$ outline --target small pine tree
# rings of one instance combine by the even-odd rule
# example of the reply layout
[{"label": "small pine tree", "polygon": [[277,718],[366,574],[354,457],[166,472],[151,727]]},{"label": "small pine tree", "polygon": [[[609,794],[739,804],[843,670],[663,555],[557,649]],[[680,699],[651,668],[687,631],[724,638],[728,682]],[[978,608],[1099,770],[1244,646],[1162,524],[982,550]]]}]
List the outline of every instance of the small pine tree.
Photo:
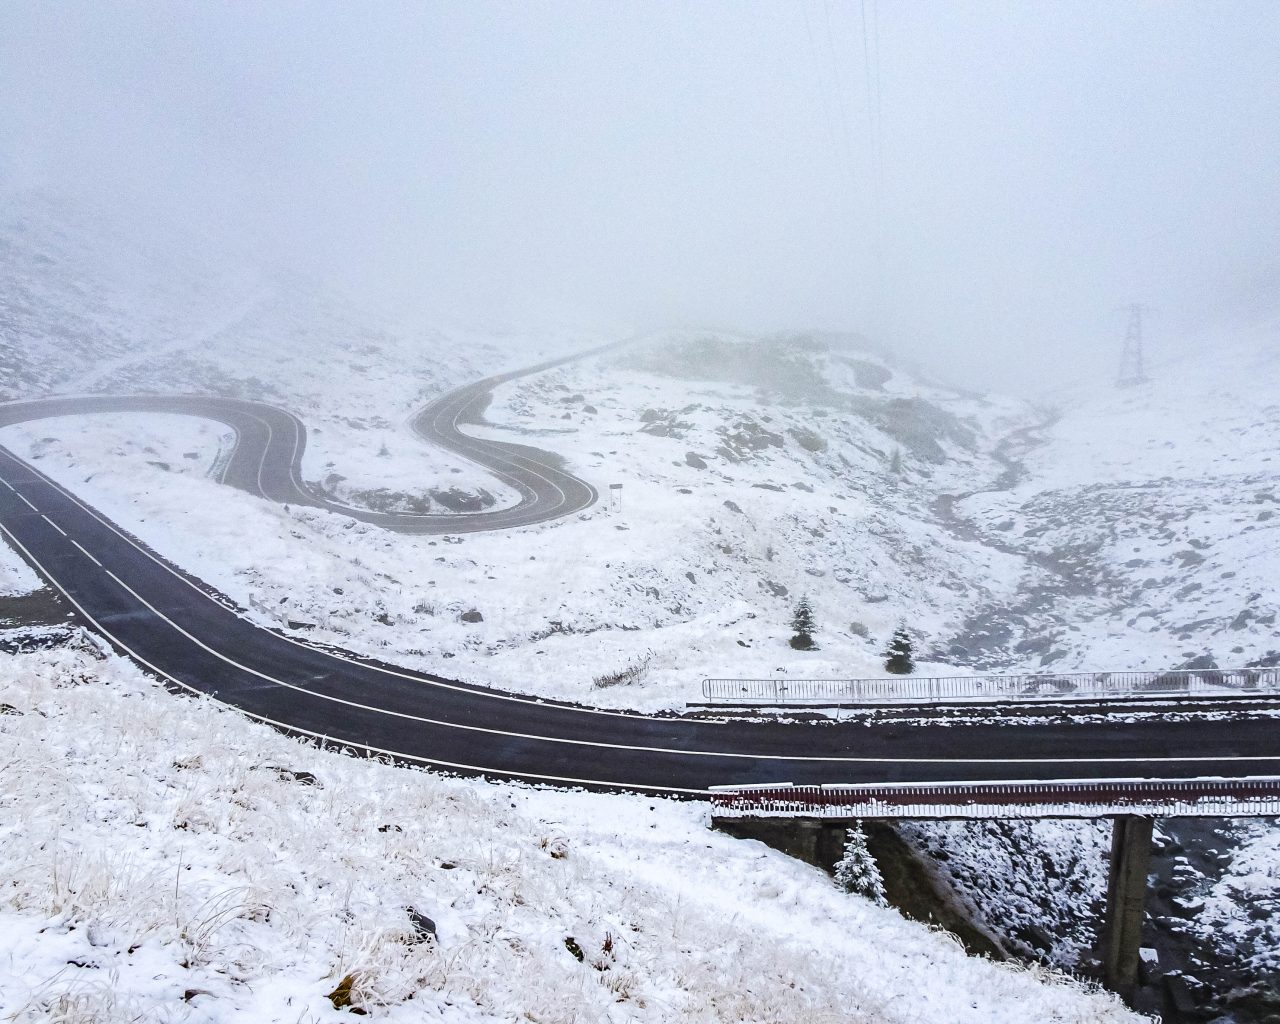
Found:
[{"label": "small pine tree", "polygon": [[847,830],[845,851],[835,866],[834,875],[836,883],[846,892],[864,897],[881,906],[886,906],[887,902],[882,875],[868,849],[865,834],[860,824]]},{"label": "small pine tree", "polygon": [[899,626],[895,631],[892,639],[885,652],[885,669],[892,674],[911,674],[914,670],[914,664],[912,658],[912,643],[910,635],[903,626]]},{"label": "small pine tree", "polygon": [[795,635],[788,641],[793,649],[806,651],[818,649],[812,635],[815,628],[811,608],[806,597],[802,597],[795,610],[791,624]]},{"label": "small pine tree", "polygon": [[902,453],[901,448],[895,447],[891,454],[889,466],[889,472],[896,476],[901,476],[903,468]]}]

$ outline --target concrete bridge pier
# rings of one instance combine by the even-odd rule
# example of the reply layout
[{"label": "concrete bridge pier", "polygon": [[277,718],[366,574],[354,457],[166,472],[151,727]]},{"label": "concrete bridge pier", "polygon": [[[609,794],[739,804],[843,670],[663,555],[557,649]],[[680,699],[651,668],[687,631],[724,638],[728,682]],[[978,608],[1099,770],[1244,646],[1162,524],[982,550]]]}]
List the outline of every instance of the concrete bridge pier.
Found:
[{"label": "concrete bridge pier", "polygon": [[1131,1003],[1137,987],[1141,940],[1153,831],[1153,818],[1129,815],[1114,818],[1104,926],[1102,940],[1104,982],[1107,988]]}]

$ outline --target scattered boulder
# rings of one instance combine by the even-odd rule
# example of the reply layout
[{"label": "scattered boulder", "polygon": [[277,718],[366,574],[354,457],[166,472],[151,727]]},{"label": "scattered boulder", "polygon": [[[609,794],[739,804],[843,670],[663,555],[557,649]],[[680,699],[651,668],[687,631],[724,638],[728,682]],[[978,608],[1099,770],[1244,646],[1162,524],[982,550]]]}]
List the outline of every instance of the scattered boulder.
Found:
[{"label": "scattered boulder", "polygon": [[740,514],[742,513],[742,509],[737,503],[730,499],[726,499],[723,503],[725,508],[732,512]]},{"label": "scattered boulder", "polygon": [[482,622],[484,619],[482,614],[479,610],[472,608],[460,615],[461,622],[472,624]]},{"label": "scattered boulder", "polygon": [[707,464],[705,460],[694,452],[687,452],[685,458],[685,464],[691,467],[702,470],[707,469]]},{"label": "scattered boulder", "polygon": [[317,788],[324,788],[318,779],[312,772],[301,770],[295,770],[273,765],[265,765],[264,769],[275,773],[281,781],[294,782],[300,785],[311,786]]},{"label": "scattered boulder", "polygon": [[814,431],[807,428],[793,427],[788,430],[789,435],[804,449],[812,453],[819,453],[825,451],[828,446],[827,441]]},{"label": "scattered boulder", "polygon": [[415,937],[417,943],[437,940],[437,929],[434,921],[414,908],[410,907],[406,909]]},{"label": "scattered boulder", "polygon": [[885,383],[892,378],[892,372],[886,368],[878,364],[863,360],[849,359],[848,362],[853,369],[856,385],[863,389],[882,391]]},{"label": "scattered boulder", "polygon": [[753,419],[745,418],[736,422],[730,427],[721,428],[719,431],[723,444],[717,449],[732,461],[739,462],[752,457],[771,448],[781,448],[785,445],[782,435],[767,429]]},{"label": "scattered boulder", "polygon": [[692,424],[686,421],[678,420],[676,412],[647,409],[641,416],[641,421],[645,424],[639,429],[643,432],[653,436],[678,438],[683,437],[685,432],[692,428]]}]

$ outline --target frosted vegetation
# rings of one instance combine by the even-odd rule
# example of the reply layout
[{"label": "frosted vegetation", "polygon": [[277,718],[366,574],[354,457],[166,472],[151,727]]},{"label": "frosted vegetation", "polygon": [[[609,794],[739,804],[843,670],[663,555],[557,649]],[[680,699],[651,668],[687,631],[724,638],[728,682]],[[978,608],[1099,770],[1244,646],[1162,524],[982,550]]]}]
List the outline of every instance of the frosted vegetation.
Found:
[{"label": "frosted vegetation", "polygon": [[1006,1024],[1135,1021],[1114,999],[1047,974],[968,958],[952,939],[839,890],[827,875],[759,846],[707,831],[704,807],[636,797],[557,793],[458,780],[317,751],[204,701],[175,697],[117,658],[67,648],[0,658],[0,749],[7,781],[0,798],[0,1018],[14,1022],[253,1021],[315,1022],[350,1018],[343,1003],[386,1021],[591,1021],[916,1022]]}]

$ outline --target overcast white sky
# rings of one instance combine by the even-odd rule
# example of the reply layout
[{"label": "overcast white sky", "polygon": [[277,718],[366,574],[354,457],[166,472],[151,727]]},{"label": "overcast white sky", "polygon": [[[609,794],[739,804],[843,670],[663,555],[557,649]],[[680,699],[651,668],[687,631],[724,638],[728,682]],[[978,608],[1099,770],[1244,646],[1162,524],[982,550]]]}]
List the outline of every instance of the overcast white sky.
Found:
[{"label": "overcast white sky", "polygon": [[762,330],[816,327],[865,331],[956,379],[1000,386],[1113,370],[1124,322],[1116,307],[1132,300],[1153,305],[1152,346],[1184,344],[1216,326],[1280,313],[1280,2],[937,2],[895,0],[485,3],[45,3],[0,4],[0,175],[12,182],[86,191],[141,215],[184,213],[256,250],[311,266],[391,309],[414,317],[432,313],[645,326],[707,325]]}]

